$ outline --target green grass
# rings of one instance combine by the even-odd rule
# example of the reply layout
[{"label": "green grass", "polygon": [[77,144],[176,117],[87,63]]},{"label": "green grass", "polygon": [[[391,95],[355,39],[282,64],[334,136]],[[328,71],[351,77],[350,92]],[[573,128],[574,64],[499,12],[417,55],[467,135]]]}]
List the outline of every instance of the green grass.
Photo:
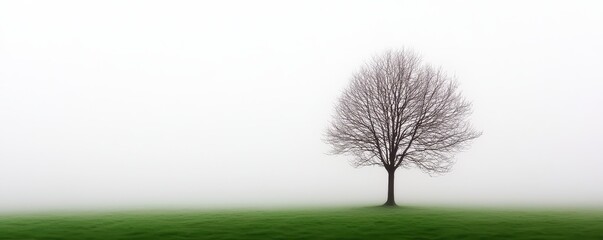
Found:
[{"label": "green grass", "polygon": [[6,240],[15,239],[162,239],[603,239],[603,211],[589,211],[553,210],[549,211],[523,210],[446,209],[442,208],[403,207],[394,209],[372,207],[368,208],[327,209],[319,210],[254,210],[141,212],[38,214],[8,215],[0,215],[0,239]]}]

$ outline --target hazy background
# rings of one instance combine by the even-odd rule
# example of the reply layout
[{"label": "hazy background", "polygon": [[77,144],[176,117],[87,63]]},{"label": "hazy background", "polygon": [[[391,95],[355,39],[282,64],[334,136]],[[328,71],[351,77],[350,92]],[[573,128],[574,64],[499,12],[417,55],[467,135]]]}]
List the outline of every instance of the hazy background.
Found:
[{"label": "hazy background", "polygon": [[559,205],[574,206],[603,205],[603,160],[601,153],[603,130],[603,4],[599,2],[473,1],[340,1],[292,2],[270,1],[217,1],[213,2],[169,1],[1,1],[0,6],[0,211],[47,209],[125,207],[228,207],[339,204],[376,205],[386,201],[386,172],[380,168],[353,168],[344,156],[327,156],[329,148],[322,140],[337,99],[353,73],[370,57],[390,48],[410,47],[420,53],[427,62],[440,66],[458,77],[465,95],[474,102],[473,124],[484,133],[468,150],[457,155],[458,162],[450,174],[433,178],[414,169],[397,172],[396,191],[398,204]]}]

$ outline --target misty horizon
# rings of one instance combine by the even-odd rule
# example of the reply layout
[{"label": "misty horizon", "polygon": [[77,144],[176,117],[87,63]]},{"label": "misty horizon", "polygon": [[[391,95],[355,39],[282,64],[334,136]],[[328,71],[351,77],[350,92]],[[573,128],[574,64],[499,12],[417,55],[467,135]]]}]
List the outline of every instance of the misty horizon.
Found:
[{"label": "misty horizon", "polygon": [[166,207],[187,208],[221,208],[342,205],[376,205],[385,201],[387,174],[381,167],[352,167],[351,156],[332,155],[324,140],[336,103],[352,76],[374,56],[391,49],[413,49],[425,62],[441,68],[455,77],[464,96],[472,103],[471,124],[484,134],[455,157],[455,164],[449,173],[432,177],[416,169],[399,169],[396,174],[396,200],[399,205],[548,206],[603,206],[603,158],[596,151],[601,142],[603,115],[603,74],[599,69],[603,52],[603,14],[586,2],[465,2],[306,2],[293,5],[276,1],[221,3],[138,1],[79,2],[75,1],[39,2],[0,2],[0,212],[32,210]]}]

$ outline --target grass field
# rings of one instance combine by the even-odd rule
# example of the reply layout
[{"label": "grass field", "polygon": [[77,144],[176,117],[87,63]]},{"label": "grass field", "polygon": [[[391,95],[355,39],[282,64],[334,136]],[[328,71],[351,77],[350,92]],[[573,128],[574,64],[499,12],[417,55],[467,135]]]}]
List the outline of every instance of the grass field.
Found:
[{"label": "grass field", "polygon": [[85,213],[0,215],[0,239],[101,239],[105,240],[116,239],[603,239],[603,211],[539,210],[500,210],[405,207],[393,209],[368,207],[360,208],[309,210],[242,210],[139,212]]}]

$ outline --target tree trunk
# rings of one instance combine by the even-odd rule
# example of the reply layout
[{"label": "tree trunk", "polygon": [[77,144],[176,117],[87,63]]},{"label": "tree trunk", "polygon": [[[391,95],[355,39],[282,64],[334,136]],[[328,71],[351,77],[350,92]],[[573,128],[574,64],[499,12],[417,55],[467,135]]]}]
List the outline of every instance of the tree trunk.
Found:
[{"label": "tree trunk", "polygon": [[387,200],[384,204],[384,206],[397,206],[395,202],[394,193],[394,182],[395,170],[388,170],[388,195]]}]

